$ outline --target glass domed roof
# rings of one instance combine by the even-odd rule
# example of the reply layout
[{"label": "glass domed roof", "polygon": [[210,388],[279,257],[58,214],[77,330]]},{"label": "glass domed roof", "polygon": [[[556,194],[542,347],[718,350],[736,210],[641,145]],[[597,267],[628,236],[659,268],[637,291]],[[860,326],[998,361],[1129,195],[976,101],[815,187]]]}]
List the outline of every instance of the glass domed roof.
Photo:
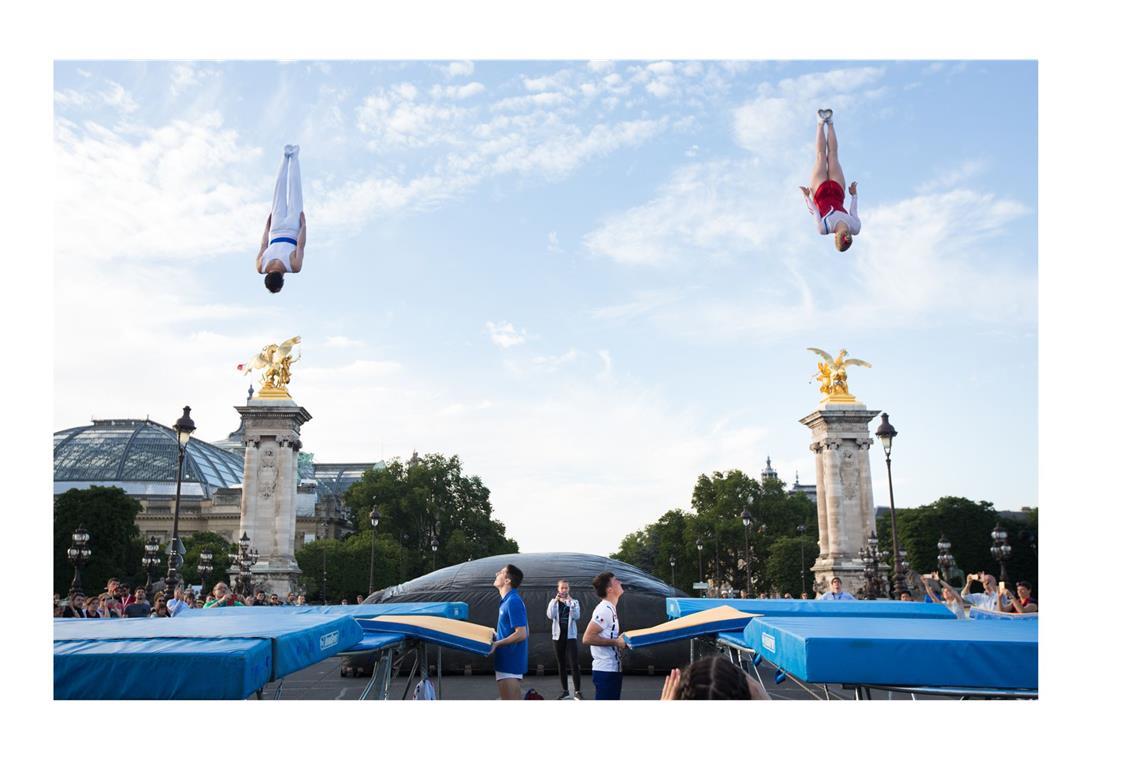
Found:
[{"label": "glass domed roof", "polygon": [[[129,493],[174,494],[178,454],[177,434],[172,428],[147,420],[97,420],[91,425],[56,432],[54,436],[54,479],[57,491],[88,485],[118,485]],[[241,456],[192,437],[187,445],[182,474],[183,494],[210,497],[216,488],[242,486],[243,461]]]}]

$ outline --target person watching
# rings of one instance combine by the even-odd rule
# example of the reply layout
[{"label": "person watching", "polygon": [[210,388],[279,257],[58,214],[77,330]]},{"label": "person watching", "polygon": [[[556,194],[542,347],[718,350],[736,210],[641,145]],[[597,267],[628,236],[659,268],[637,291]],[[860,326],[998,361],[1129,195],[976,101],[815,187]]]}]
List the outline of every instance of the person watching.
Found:
[{"label": "person watching", "polygon": [[627,644],[620,634],[621,629],[616,606],[623,593],[622,582],[609,571],[597,575],[592,582],[596,595],[602,600],[595,608],[583,637],[583,643],[590,646],[593,659],[592,672],[596,700],[621,700],[622,676],[619,652],[627,648]]},{"label": "person watching", "polygon": [[568,669],[572,671],[574,690],[574,699],[581,700],[581,678],[577,644],[577,621],[580,616],[580,603],[570,595],[570,587],[567,580],[561,578],[557,584],[556,594],[548,604],[546,615],[552,622],[552,633],[562,692],[559,699],[570,699],[568,687]]},{"label": "person watching", "polygon": [[493,658],[497,688],[501,700],[522,700],[521,682],[527,668],[529,628],[525,606],[517,591],[523,580],[523,572],[511,563],[498,570],[492,584],[501,595],[495,639],[492,644],[490,654]]},{"label": "person watching", "polygon": [[683,670],[674,668],[667,677],[661,693],[660,700],[770,700],[769,696],[762,683],[731,663],[726,657],[719,655],[710,655],[693,662]]},{"label": "person watching", "polygon": [[246,606],[230,589],[224,582],[219,582],[214,587],[212,597],[205,603],[204,608],[239,606]]},{"label": "person watching", "polygon": [[133,599],[129,604],[124,607],[123,615],[127,618],[144,618],[149,616],[151,611],[151,606],[147,600],[145,587],[138,587],[135,591]]},{"label": "person watching", "polygon": [[[1016,584],[1016,595],[1010,595],[1007,590],[999,601],[1001,611],[1021,614],[1038,613],[1038,603],[1032,596],[1032,589],[1028,582],[1019,580]],[[1008,598],[1008,604],[1004,601]]]},{"label": "person watching", "polygon": [[[994,611],[999,611],[999,586],[993,575],[981,571],[978,573],[967,575],[964,585],[960,593],[960,597],[965,603],[983,610]],[[983,593],[966,593],[974,579],[982,583]]]},{"label": "person watching", "polygon": [[830,582],[832,590],[819,596],[819,600],[853,600],[856,598],[842,589],[842,580],[838,577],[833,577]]},{"label": "person watching", "polygon": [[929,600],[936,603],[940,602],[953,612],[958,619],[965,619],[967,616],[965,603],[958,591],[939,577],[936,570],[929,577],[921,575],[921,580]]}]

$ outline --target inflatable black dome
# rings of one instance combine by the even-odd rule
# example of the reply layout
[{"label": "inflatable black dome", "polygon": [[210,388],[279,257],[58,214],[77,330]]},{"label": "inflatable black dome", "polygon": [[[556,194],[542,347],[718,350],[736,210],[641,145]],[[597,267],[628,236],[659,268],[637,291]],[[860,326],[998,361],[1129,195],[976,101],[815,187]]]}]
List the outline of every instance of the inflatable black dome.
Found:
[{"label": "inflatable black dome", "polygon": [[[618,604],[618,613],[623,631],[644,628],[665,622],[665,597],[687,595],[634,566],[602,556],[577,553],[523,553],[491,556],[438,570],[407,582],[378,591],[369,596],[365,603],[437,601],[467,602],[469,609],[469,621],[492,628],[496,626],[500,597],[492,582],[497,571],[510,562],[521,569],[525,577],[518,591],[526,606],[530,635],[528,639],[528,672],[533,675],[541,665],[546,674],[558,674],[551,634],[551,623],[546,617],[547,604],[554,597],[557,581],[564,578],[570,583],[572,596],[580,602],[582,611],[578,626],[580,664],[584,673],[590,672],[592,660],[589,647],[580,642],[593,610],[599,601],[591,584],[592,578],[604,571],[613,572],[623,584],[624,592]],[[689,645],[683,642],[625,652],[622,669],[626,672],[661,672],[688,663]],[[443,660],[445,672],[458,672],[470,665],[472,672],[492,672],[492,659],[445,649]]]}]

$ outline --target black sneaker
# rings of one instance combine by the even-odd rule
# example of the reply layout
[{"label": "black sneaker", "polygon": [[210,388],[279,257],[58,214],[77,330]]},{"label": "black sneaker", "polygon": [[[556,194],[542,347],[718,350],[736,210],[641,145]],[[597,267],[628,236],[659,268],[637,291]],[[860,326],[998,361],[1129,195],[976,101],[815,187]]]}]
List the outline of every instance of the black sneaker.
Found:
[{"label": "black sneaker", "polygon": [[833,113],[832,109],[819,109],[817,112],[820,119],[825,123],[831,123],[831,120]]},{"label": "black sneaker", "polygon": [[562,691],[562,692],[558,698],[559,700],[563,700],[571,698],[568,691]]},{"label": "black sneaker", "polygon": [[576,700],[581,700],[583,699],[582,695],[580,691],[575,691],[573,699]]}]

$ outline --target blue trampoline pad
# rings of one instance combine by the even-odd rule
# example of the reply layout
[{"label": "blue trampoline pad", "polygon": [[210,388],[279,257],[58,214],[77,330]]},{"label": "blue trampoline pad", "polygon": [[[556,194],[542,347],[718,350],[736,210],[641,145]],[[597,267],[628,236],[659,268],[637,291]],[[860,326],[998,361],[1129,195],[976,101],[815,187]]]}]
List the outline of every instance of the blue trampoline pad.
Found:
[{"label": "blue trampoline pad", "polygon": [[942,604],[933,604],[887,600],[864,600],[842,601],[820,600],[750,599],[676,598],[666,598],[666,615],[671,619],[726,605],[742,612],[784,617],[854,617],[940,619],[955,619],[954,614]]},{"label": "blue trampoline pad", "polygon": [[674,619],[650,628],[628,631],[621,634],[631,649],[673,641],[690,639],[700,636],[714,634],[724,631],[742,631],[754,616],[734,609],[726,605],[721,605],[715,608]]},{"label": "blue trampoline pad", "polygon": [[341,654],[364,652],[368,652],[387,648],[398,644],[407,639],[407,635],[400,633],[386,633],[366,632],[360,642],[347,649],[342,651]]},{"label": "blue trampoline pad", "polygon": [[153,639],[149,640],[56,641],[54,647],[54,698],[60,700],[93,699],[245,699],[269,681],[272,664],[272,643],[266,639]]},{"label": "blue trampoline pad", "polygon": [[372,619],[362,619],[358,621],[366,635],[372,633],[403,634],[410,638],[437,644],[450,648],[487,656],[491,650],[491,645],[495,633],[494,629],[468,622],[429,616],[380,616]]},{"label": "blue trampoline pad", "polygon": [[737,632],[722,632],[718,634],[717,639],[720,642],[735,646],[742,649],[751,649],[750,645],[746,642],[743,631]]},{"label": "blue trampoline pad", "polygon": [[1002,620],[1037,623],[1038,618],[1038,613],[1008,613],[996,611],[983,610],[972,606],[969,610],[969,618],[976,620]]},{"label": "blue trampoline pad", "polygon": [[804,682],[878,685],[1034,689],[1038,688],[1037,626],[1010,624],[1004,621],[841,618],[789,618],[763,617],[748,624],[744,636],[746,644],[760,656]]},{"label": "blue trampoline pad", "polygon": [[[352,617],[327,615],[295,615],[268,612],[256,615],[177,616],[172,618],[159,618],[56,621],[54,627],[54,641],[125,641],[146,642],[164,639],[203,641],[225,639],[264,639],[270,641],[272,654],[271,680],[275,680],[322,660],[356,644],[364,634],[360,626]],[[148,675],[145,657],[138,659],[142,678]]]},{"label": "blue trampoline pad", "polygon": [[283,605],[279,606],[233,607],[185,610],[178,617],[188,616],[197,617],[213,615],[247,615],[270,614],[318,615],[348,616],[354,618],[368,618],[380,615],[428,615],[461,620],[466,620],[468,616],[468,605],[464,602],[410,602],[361,605],[296,606]]}]

